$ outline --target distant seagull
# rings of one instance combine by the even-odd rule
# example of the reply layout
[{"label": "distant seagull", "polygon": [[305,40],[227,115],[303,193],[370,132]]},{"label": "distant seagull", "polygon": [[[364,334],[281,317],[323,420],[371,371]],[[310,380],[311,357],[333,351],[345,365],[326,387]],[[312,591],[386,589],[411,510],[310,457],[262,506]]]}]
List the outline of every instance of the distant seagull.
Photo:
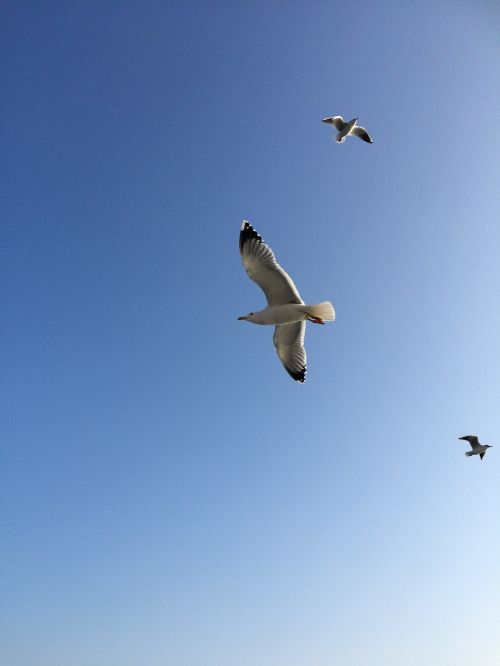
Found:
[{"label": "distant seagull", "polygon": [[262,325],[275,325],[273,340],[278,355],[286,370],[294,380],[304,383],[306,372],[306,353],[304,347],[306,320],[318,324],[323,324],[324,320],[335,321],[335,312],[331,303],[327,301],[314,305],[305,305],[291,278],[277,262],[271,249],[254,229],[249,222],[244,220],[241,226],[239,241],[240,251],[243,264],[249,277],[261,287],[267,299],[268,306],[264,309],[238,318],[239,319]]},{"label": "distant seagull", "polygon": [[333,117],[329,117],[322,119],[323,122],[334,125],[338,132],[335,140],[339,143],[344,143],[346,136],[356,136],[368,143],[374,143],[365,128],[356,125],[358,118],[345,122],[342,116],[335,116]]},{"label": "distant seagull", "polygon": [[468,441],[472,449],[473,450],[465,452],[465,455],[469,457],[475,455],[479,455],[482,460],[488,448],[493,448],[489,445],[482,445],[480,444],[477,436],[469,435],[458,438],[461,440],[465,440]]}]

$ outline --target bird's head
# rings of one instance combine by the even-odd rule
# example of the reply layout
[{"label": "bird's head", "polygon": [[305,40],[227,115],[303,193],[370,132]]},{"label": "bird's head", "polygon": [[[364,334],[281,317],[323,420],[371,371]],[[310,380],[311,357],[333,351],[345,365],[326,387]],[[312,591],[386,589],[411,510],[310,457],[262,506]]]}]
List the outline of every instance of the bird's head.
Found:
[{"label": "bird's head", "polygon": [[322,118],[322,122],[329,124],[333,124],[333,120],[332,117]]},{"label": "bird's head", "polygon": [[252,312],[247,315],[238,317],[238,320],[253,322],[255,321],[254,316],[255,318],[255,313]]}]

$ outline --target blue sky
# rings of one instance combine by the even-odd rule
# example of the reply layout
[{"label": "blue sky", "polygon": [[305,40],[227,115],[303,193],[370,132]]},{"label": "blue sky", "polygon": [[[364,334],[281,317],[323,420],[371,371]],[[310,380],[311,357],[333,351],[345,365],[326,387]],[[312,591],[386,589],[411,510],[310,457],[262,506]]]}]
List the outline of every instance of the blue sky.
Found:
[{"label": "blue sky", "polygon": [[[460,435],[477,433],[483,441],[500,447],[500,248],[498,178],[498,7],[492,2],[417,2],[367,3],[299,2],[4,3],[2,7],[2,278],[2,550],[2,662],[11,666],[300,666],[493,665],[500,651],[500,452],[494,447],[483,460],[465,458]],[[238,322],[236,317],[263,306],[263,295],[243,272],[238,251],[239,225],[247,217],[270,244],[308,302],[331,299],[338,313],[335,324],[307,329],[308,381],[302,386],[289,379],[274,353],[271,329]],[[354,139],[337,146],[322,116],[359,117],[374,138],[373,146]]]}]

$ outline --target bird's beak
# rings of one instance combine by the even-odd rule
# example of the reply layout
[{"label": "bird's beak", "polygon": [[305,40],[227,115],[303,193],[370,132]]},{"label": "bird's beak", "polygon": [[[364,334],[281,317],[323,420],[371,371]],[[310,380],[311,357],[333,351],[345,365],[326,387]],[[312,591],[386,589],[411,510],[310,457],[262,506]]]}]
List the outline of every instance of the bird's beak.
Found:
[{"label": "bird's beak", "polygon": [[330,123],[330,121],[331,123],[330,118],[326,118],[322,119],[322,122],[326,123]]},{"label": "bird's beak", "polygon": [[238,320],[247,320],[247,316],[240,316],[239,318],[238,316]]}]

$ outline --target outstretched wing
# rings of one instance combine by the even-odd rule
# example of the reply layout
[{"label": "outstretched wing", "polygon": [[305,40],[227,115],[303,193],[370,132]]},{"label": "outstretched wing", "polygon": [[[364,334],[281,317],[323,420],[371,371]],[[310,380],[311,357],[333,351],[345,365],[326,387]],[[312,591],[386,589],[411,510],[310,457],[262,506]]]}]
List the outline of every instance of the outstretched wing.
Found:
[{"label": "outstretched wing", "polygon": [[291,278],[277,262],[271,249],[254,229],[249,222],[244,220],[241,227],[239,242],[241,258],[244,266],[249,277],[261,287],[265,294],[269,306],[293,303],[303,304],[303,302],[298,291]]},{"label": "outstretched wing", "polygon": [[478,455],[480,455],[480,459],[482,460],[485,454],[485,451],[483,451],[483,452]]},{"label": "outstretched wing", "polygon": [[321,120],[326,123],[333,124],[338,131],[342,131],[345,127],[347,123],[344,120],[342,116],[336,116],[332,117],[328,117]]},{"label": "outstretched wing", "polygon": [[365,128],[355,125],[357,126],[354,126],[350,133],[350,135],[354,135],[366,142],[370,143],[374,143],[373,142],[371,138],[367,132]]},{"label": "outstretched wing", "polygon": [[469,436],[463,436],[458,439],[468,441],[472,448],[473,449],[479,448],[480,444],[477,436],[467,435]]},{"label": "outstretched wing", "polygon": [[287,324],[282,324],[275,327],[275,331],[273,337],[273,341],[278,355],[286,370],[291,377],[295,380],[302,383],[305,381],[305,377],[307,370],[306,365],[307,361],[304,343],[306,324],[304,321]]}]

